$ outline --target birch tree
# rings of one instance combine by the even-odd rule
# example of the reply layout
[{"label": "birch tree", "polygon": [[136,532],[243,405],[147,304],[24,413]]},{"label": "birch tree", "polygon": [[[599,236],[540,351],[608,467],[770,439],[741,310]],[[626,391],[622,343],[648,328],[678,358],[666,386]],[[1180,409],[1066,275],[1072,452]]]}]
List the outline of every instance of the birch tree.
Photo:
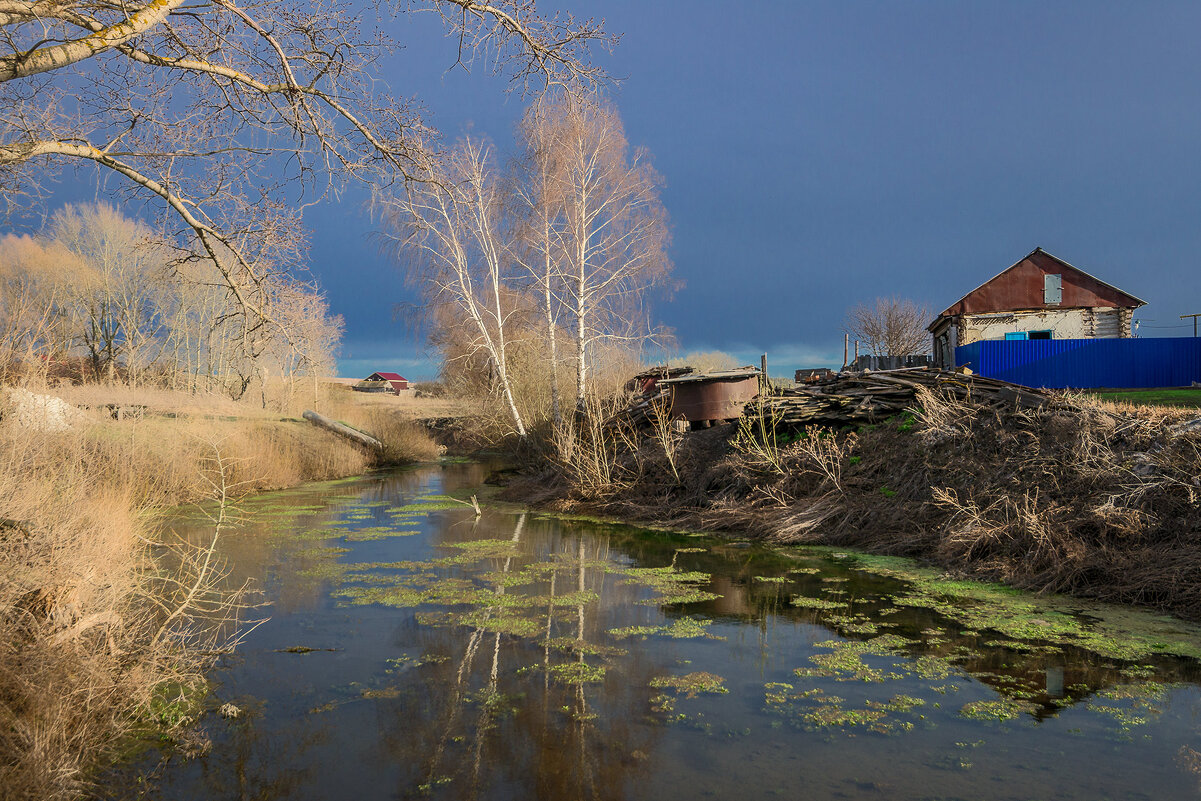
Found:
[{"label": "birch tree", "polygon": [[556,425],[562,422],[561,390],[559,384],[559,358],[558,345],[563,284],[564,196],[565,182],[561,173],[564,152],[558,145],[558,130],[564,110],[562,104],[543,100],[533,103],[519,124],[518,137],[522,151],[517,161],[513,186],[521,221],[520,232],[514,256],[530,275],[541,303],[549,366],[552,419]]},{"label": "birch tree", "polygon": [[602,342],[641,343],[657,334],[650,326],[646,308],[650,290],[666,285],[672,266],[666,250],[670,239],[666,213],[660,199],[661,179],[651,166],[647,151],[630,148],[616,107],[595,96],[580,101],[568,95],[558,107],[555,143],[561,162],[555,173],[562,199],[564,219],[562,242],[566,303],[573,317],[576,355],[576,414],[584,413],[593,346]]},{"label": "birch tree", "polygon": [[[115,3],[104,0],[5,0],[0,3],[0,197],[11,211],[24,209],[62,169],[88,165],[114,180],[108,188],[155,201],[174,225],[183,259],[205,259],[218,273],[251,327],[269,323],[265,283],[271,271],[295,267],[302,257],[300,219],[302,208],[358,181],[377,186],[430,178],[430,130],[415,103],[387,94],[377,62],[398,43],[386,36],[388,4],[347,0],[260,0],[137,0]],[[448,63],[470,63],[475,55],[524,86],[591,81],[600,74],[587,58],[590,43],[607,40],[600,22],[539,14],[533,0],[415,0],[400,11],[426,10],[438,15],[450,40]]]},{"label": "birch tree", "polygon": [[490,147],[477,141],[464,140],[447,158],[434,180],[410,187],[406,194],[376,199],[389,236],[396,245],[401,259],[411,255],[414,269],[408,273],[425,295],[429,310],[453,309],[453,314],[441,315],[444,322],[456,318],[466,334],[467,348],[458,358],[469,358],[482,352],[495,374],[497,388],[518,436],[525,439],[528,431],[516,401],[509,365],[509,321],[517,310],[509,299],[511,275],[505,257],[513,248],[505,233],[505,204],[498,175],[491,163]]}]

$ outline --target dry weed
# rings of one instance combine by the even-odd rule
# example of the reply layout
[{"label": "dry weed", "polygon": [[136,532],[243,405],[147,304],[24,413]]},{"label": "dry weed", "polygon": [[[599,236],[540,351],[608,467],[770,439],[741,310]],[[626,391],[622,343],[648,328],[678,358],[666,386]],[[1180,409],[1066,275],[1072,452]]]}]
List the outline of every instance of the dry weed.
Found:
[{"label": "dry weed", "polygon": [[0,534],[0,692],[0,783],[6,798],[74,798],[86,790],[90,769],[112,757],[135,728],[153,726],[168,730],[183,720],[154,720],[165,699],[202,684],[202,671],[225,622],[238,607],[238,595],[223,588],[215,538],[205,550],[175,542],[166,558],[154,552],[165,547],[149,540],[140,497],[154,477],[144,478],[142,488],[129,486],[124,473],[96,471],[119,461],[114,443],[72,435],[36,435],[6,427],[0,429],[0,516],[7,520]]},{"label": "dry weed", "polygon": [[814,472],[821,476],[825,485],[838,494],[844,494],[843,472],[848,460],[858,441],[857,435],[853,433],[840,436],[835,432],[821,427],[807,427],[801,437],[790,449],[799,457],[801,468]]}]

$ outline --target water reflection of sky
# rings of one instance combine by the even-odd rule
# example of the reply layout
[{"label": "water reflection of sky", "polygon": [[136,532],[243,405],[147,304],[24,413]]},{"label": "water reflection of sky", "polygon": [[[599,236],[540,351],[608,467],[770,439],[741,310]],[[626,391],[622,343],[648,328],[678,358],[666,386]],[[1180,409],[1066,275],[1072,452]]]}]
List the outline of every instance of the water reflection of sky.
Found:
[{"label": "water reflection of sky", "polygon": [[[437,497],[479,484],[484,468],[463,465],[413,470],[252,499],[243,506],[247,523],[224,542],[234,581],[253,580],[263,589],[265,622],[214,674],[216,702],[232,701],[247,712],[235,721],[209,714],[202,723],[214,746],[202,759],[170,759],[153,794],[170,799],[445,798],[449,799],[938,798],[1006,799],[1193,798],[1197,793],[1199,699],[1193,663],[1162,659],[1142,668],[1077,649],[998,641],[996,633],[966,630],[929,609],[894,603],[900,583],[827,558],[522,514],[490,512],[477,521],[469,509]],[[663,605],[662,599],[690,594],[703,600]],[[409,607],[414,591],[439,601]]]}]

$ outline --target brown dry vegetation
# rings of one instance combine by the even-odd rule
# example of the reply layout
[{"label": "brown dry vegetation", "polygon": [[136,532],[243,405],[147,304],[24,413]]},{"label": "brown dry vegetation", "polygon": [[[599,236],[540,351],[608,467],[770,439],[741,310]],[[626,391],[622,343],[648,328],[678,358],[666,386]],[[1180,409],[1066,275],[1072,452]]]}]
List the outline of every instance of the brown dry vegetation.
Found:
[{"label": "brown dry vegetation", "polygon": [[[7,799],[73,798],[87,792],[89,771],[119,756],[132,732],[149,731],[175,736],[185,734],[192,710],[183,701],[203,683],[203,671],[214,652],[228,645],[238,627],[212,623],[239,615],[238,595],[219,585],[224,570],[208,549],[170,541],[170,534],[157,532],[149,512],[158,507],[211,499],[223,490],[231,495],[362,473],[377,459],[327,432],[219,398],[168,393],[134,393],[122,387],[90,387],[61,393],[95,404],[137,400],[178,416],[119,422],[93,414],[66,433],[44,433],[0,422],[0,587],[0,795]],[[345,393],[323,400],[323,411],[371,431],[387,443],[387,458],[398,461],[431,458],[438,448],[411,419],[421,416],[421,404]]]},{"label": "brown dry vegetation", "polygon": [[1161,408],[1120,406],[1078,397],[1066,397],[1044,410],[1000,413],[925,392],[918,397],[913,414],[854,431],[810,431],[764,437],[753,424],[740,434],[734,425],[692,433],[665,449],[663,433],[643,435],[635,448],[613,443],[614,460],[602,474],[580,459],[510,489],[509,494],[567,509],[588,510],[637,522],[735,532],[778,541],[826,544],[915,557],[966,577],[1000,581],[1035,591],[1066,592],[1107,601],[1142,604],[1201,619],[1201,431],[1173,435],[1168,427],[1195,414]]}]

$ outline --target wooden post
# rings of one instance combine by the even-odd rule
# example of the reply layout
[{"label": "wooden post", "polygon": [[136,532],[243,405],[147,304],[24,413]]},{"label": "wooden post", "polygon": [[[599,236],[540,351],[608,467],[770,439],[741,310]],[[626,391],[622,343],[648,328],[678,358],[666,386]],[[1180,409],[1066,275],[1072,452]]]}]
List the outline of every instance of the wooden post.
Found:
[{"label": "wooden post", "polygon": [[761,391],[766,394],[770,391],[770,384],[768,379],[767,364],[767,359],[766,354],[761,354]]},{"label": "wooden post", "polygon": [[844,333],[844,358],[842,367],[842,371],[846,371],[848,364],[849,340],[849,333]]}]

